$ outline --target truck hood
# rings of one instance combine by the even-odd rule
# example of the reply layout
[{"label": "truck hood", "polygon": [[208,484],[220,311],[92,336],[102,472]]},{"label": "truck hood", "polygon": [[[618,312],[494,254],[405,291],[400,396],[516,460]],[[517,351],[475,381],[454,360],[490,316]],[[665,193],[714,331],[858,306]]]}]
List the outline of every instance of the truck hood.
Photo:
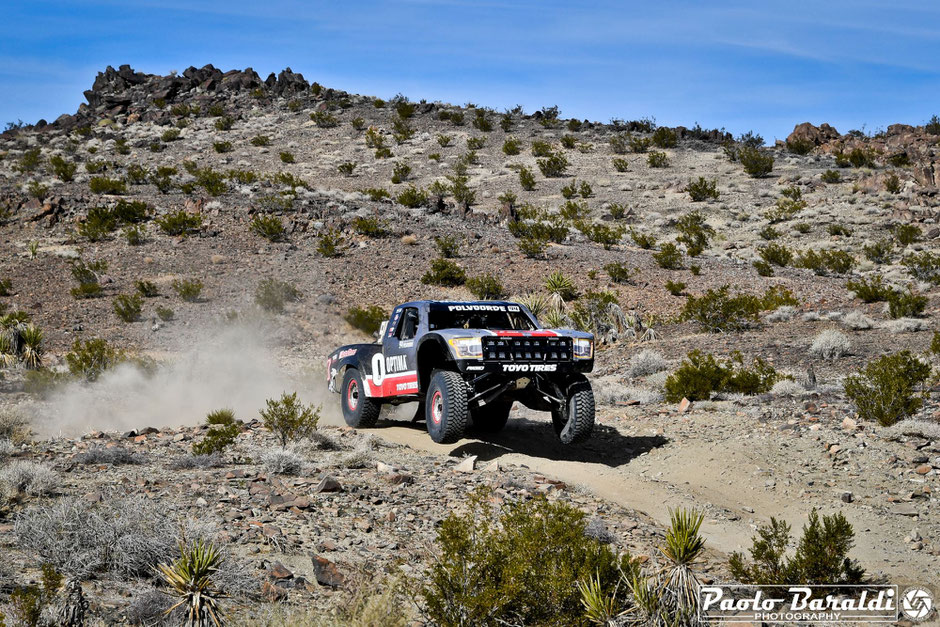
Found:
[{"label": "truck hood", "polygon": [[585,332],[569,329],[548,329],[526,330],[500,330],[478,329],[458,329],[442,329],[433,331],[446,339],[460,337],[482,337],[486,336],[507,337],[565,337],[585,339],[594,339],[593,334]]}]

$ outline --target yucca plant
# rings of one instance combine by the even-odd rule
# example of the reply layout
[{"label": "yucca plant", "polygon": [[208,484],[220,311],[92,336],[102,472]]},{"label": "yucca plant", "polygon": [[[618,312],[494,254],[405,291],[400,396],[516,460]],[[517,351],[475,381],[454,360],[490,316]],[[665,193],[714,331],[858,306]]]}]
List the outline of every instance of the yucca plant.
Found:
[{"label": "yucca plant", "polygon": [[221,627],[224,623],[224,617],[218,601],[225,596],[214,584],[213,575],[218,571],[222,558],[217,548],[213,545],[198,541],[190,547],[180,543],[181,557],[170,564],[159,564],[156,568],[157,573],[170,589],[170,594],[176,597],[180,600],[164,613],[168,615],[181,607],[185,608],[185,617],[181,624],[190,627]]},{"label": "yucca plant", "polygon": [[609,594],[604,592],[598,573],[594,576],[577,582],[578,588],[581,595],[581,602],[584,607],[587,620],[598,625],[606,626],[621,613],[618,607],[616,596],[616,589]]},{"label": "yucca plant", "polygon": [[41,329],[35,325],[31,324],[25,324],[20,331],[20,356],[27,369],[35,370],[41,368],[43,351],[42,345],[43,337],[43,333]]},{"label": "yucca plant", "polygon": [[550,293],[558,296],[564,301],[569,301],[577,298],[577,291],[572,280],[560,271],[554,271],[545,281],[545,287]]},{"label": "yucca plant", "polygon": [[692,565],[701,555],[706,541],[698,534],[704,517],[704,513],[680,508],[670,512],[671,524],[666,534],[665,543],[659,550],[669,563],[662,570],[664,601],[672,616],[680,618],[684,623],[693,619],[697,612],[697,593],[699,582],[692,569]]},{"label": "yucca plant", "polygon": [[550,308],[545,311],[542,322],[549,328],[564,328],[570,324],[566,315],[561,309],[555,308]]},{"label": "yucca plant", "polygon": [[519,298],[518,302],[527,307],[539,321],[548,309],[548,301],[544,295],[537,293],[529,293]]}]

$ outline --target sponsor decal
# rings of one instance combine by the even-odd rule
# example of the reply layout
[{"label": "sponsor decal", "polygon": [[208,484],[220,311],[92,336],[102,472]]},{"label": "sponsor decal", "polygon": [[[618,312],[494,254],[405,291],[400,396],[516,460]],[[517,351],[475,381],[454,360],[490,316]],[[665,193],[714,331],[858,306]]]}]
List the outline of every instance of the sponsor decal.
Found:
[{"label": "sponsor decal", "polygon": [[418,383],[416,380],[402,383],[396,384],[396,391],[400,392],[413,391],[418,389]]},{"label": "sponsor decal", "polygon": [[404,355],[392,355],[385,358],[385,369],[387,373],[393,373],[403,371],[407,369],[406,356]]},{"label": "sponsor decal", "polygon": [[357,353],[357,349],[347,349],[339,352],[336,359],[343,359],[354,355]]},{"label": "sponsor decal", "polygon": [[502,367],[503,372],[555,372],[557,369],[557,364],[503,364]]},{"label": "sponsor decal", "polygon": [[409,348],[413,347],[414,343],[413,339],[409,340],[406,340],[400,341],[399,346],[401,348]]},{"label": "sponsor decal", "polygon": [[924,588],[909,588],[900,596],[896,585],[793,585],[786,587],[776,586],[727,584],[698,585],[699,619],[717,624],[734,622],[777,623],[841,623],[846,624],[895,623],[902,617],[915,622],[925,620],[931,613],[933,605],[932,593]]},{"label": "sponsor decal", "polygon": [[501,312],[507,311],[507,307],[503,305],[448,305],[447,307],[448,311],[478,311]]},{"label": "sponsor decal", "polygon": [[484,370],[484,366],[480,365],[468,365],[466,368],[467,371],[480,371]]}]

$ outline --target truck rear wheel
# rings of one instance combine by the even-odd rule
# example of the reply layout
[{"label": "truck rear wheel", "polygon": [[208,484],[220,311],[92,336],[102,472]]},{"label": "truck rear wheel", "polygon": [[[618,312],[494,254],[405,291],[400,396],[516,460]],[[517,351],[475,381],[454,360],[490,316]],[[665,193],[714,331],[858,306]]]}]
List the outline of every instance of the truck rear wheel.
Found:
[{"label": "truck rear wheel", "polygon": [[572,444],[586,440],[591,434],[593,430],[595,417],[595,401],[590,382],[582,375],[578,375],[567,382],[563,389],[565,393],[564,406],[552,410],[553,425],[557,436],[563,444]]},{"label": "truck rear wheel", "polygon": [[489,433],[495,433],[501,431],[506,425],[513,404],[512,401],[497,401],[483,406],[472,409],[470,413],[473,427],[479,431]]},{"label": "truck rear wheel", "polygon": [[432,374],[427,391],[425,403],[427,429],[433,441],[444,444],[456,442],[463,437],[468,421],[469,410],[467,396],[467,385],[459,373],[451,371],[435,370]]},{"label": "truck rear wheel", "polygon": [[382,404],[365,395],[365,389],[362,377],[358,369],[348,368],[345,373],[341,390],[343,415],[347,425],[356,428],[365,428],[372,427],[376,424]]}]

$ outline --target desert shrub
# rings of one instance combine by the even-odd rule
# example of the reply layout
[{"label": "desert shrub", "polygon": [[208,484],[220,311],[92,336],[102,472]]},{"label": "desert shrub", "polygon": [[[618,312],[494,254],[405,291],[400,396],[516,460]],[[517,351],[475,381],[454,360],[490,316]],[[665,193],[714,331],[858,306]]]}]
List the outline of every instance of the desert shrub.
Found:
[{"label": "desert shrub", "polygon": [[234,124],[234,118],[227,115],[223,115],[216,120],[214,124],[215,128],[220,131],[227,131],[231,130]]},{"label": "desert shrub", "polygon": [[841,174],[835,170],[827,169],[821,176],[821,180],[826,183],[833,184],[841,182]]},{"label": "desert shrub", "polygon": [[753,295],[741,293],[729,295],[729,285],[725,285],[715,290],[710,289],[702,296],[689,295],[680,315],[683,319],[694,321],[706,332],[722,332],[741,331],[756,323],[759,312],[765,307],[761,299]]},{"label": "desert shrub", "polygon": [[120,179],[113,179],[102,176],[91,177],[89,184],[89,188],[92,193],[97,194],[104,194],[119,195],[123,194],[127,191],[125,182]]},{"label": "desert shrub", "polygon": [[111,232],[117,228],[117,221],[114,215],[108,208],[102,207],[93,207],[89,209],[85,218],[77,227],[78,234],[92,242],[102,241]]},{"label": "desert shrub", "polygon": [[287,448],[275,448],[271,449],[263,450],[260,455],[260,462],[266,473],[276,475],[288,475],[292,476],[301,474],[305,466],[304,458],[296,452]]},{"label": "desert shrub", "polygon": [[856,168],[867,167],[875,167],[873,150],[856,147],[847,154],[846,157],[851,165]]},{"label": "desert shrub", "polygon": [[563,147],[569,150],[575,148],[577,142],[577,138],[573,135],[567,134],[561,137],[560,142]]},{"label": "desert shrub", "polygon": [[627,172],[629,169],[629,163],[626,159],[622,158],[612,158],[612,164],[614,168],[617,172]]},{"label": "desert shrub", "polygon": [[885,190],[893,194],[898,194],[901,190],[902,187],[901,182],[897,174],[892,172],[892,173],[885,175],[884,182]]},{"label": "desert shrub", "polygon": [[286,230],[280,219],[276,216],[261,214],[256,214],[253,218],[250,224],[250,230],[256,234],[272,242],[277,242],[286,238]]},{"label": "desert shrub", "polygon": [[537,165],[544,176],[548,178],[556,178],[564,176],[569,164],[567,158],[558,151],[545,158],[537,159]]},{"label": "desert shrub", "polygon": [[178,140],[180,136],[181,131],[176,128],[171,128],[164,131],[161,135],[161,140],[164,142],[170,142]]},{"label": "desert shrub", "polygon": [[912,224],[899,224],[893,228],[893,234],[898,243],[902,246],[907,246],[920,240],[922,233],[921,229],[917,226]]},{"label": "desert shrub", "polygon": [[664,269],[677,270],[682,268],[682,253],[674,243],[668,242],[660,245],[660,250],[652,255],[657,264]]},{"label": "desert shrub", "polygon": [[77,164],[66,159],[59,155],[54,155],[49,160],[54,175],[63,182],[69,182],[73,180],[77,168]]},{"label": "desert shrub", "polygon": [[547,277],[544,283],[545,289],[551,294],[555,295],[563,301],[570,301],[575,299],[578,295],[575,285],[571,278],[567,276],[560,271],[555,271]]},{"label": "desert shrub", "polygon": [[863,246],[863,253],[866,258],[874,263],[879,264],[889,263],[891,259],[891,254],[893,250],[893,244],[890,239],[884,238],[871,244]]},{"label": "desert shrub", "polygon": [[198,231],[202,226],[202,218],[201,214],[189,214],[184,209],[180,209],[157,218],[154,221],[165,234],[172,236],[186,235]]},{"label": "desert shrub", "polygon": [[653,133],[651,137],[653,144],[660,148],[674,148],[677,144],[677,136],[674,130],[666,127],[658,127]]},{"label": "desert shrub", "polygon": [[751,395],[768,392],[777,381],[783,378],[774,368],[758,357],[753,360],[750,368],[746,366],[740,353],[734,353],[730,360],[720,361],[712,354],[693,349],[680,366],[666,379],[664,386],[666,402],[677,402],[685,398],[691,401],[708,400],[713,393],[738,393]]},{"label": "desert shrub", "polygon": [[904,418],[912,416],[922,407],[927,390],[916,391],[927,381],[930,374],[930,366],[908,351],[904,350],[894,354],[881,357],[868,363],[861,371],[846,378],[844,388],[847,397],[855,404],[860,417],[867,420],[876,420],[883,426],[889,426]]},{"label": "desert shrub", "polygon": [[216,153],[222,154],[232,152],[234,149],[234,144],[230,141],[222,141],[213,143],[213,148]]},{"label": "desert shrub", "polygon": [[536,157],[547,157],[552,155],[554,151],[552,145],[548,142],[540,140],[536,140],[532,142],[531,149],[531,154]]},{"label": "desert shrub", "polygon": [[854,257],[848,252],[841,250],[822,250],[818,251],[812,249],[800,252],[794,266],[811,270],[817,275],[836,274],[845,274],[853,268],[856,262]]},{"label": "desert shrub", "polygon": [[800,155],[807,155],[815,148],[815,144],[810,140],[803,138],[794,138],[796,139],[786,141],[787,150],[792,153]]},{"label": "desert shrub", "polygon": [[71,289],[72,296],[77,299],[95,297],[100,295],[102,289],[99,283],[99,275],[107,270],[107,263],[103,261],[86,262],[80,259],[70,261],[70,270],[73,277],[78,284],[78,287]]},{"label": "desert shrub", "polygon": [[643,377],[660,372],[666,369],[668,365],[666,361],[661,354],[655,351],[645,349],[631,357],[628,367],[628,375],[632,378]]},{"label": "desert shrub", "polygon": [[534,191],[536,183],[533,171],[523,166],[518,169],[518,172],[521,188],[526,191]]},{"label": "desert shrub", "polygon": [[[628,143],[631,150],[635,153],[645,153],[652,144],[652,139],[648,137],[630,136],[628,139]],[[666,153],[655,153],[658,154],[663,155]],[[666,167],[664,166],[653,166],[656,167]]]},{"label": "desert shrub", "polygon": [[381,324],[388,319],[388,313],[382,308],[376,305],[370,305],[366,307],[355,306],[349,309],[344,315],[344,319],[354,328],[364,332],[369,335],[374,335],[379,331]]},{"label": "desert shrub", "polygon": [[628,207],[622,203],[610,203],[608,207],[609,212],[611,217],[618,220],[624,218],[629,211]]},{"label": "desert shrub", "polygon": [[261,147],[265,147],[270,146],[270,138],[265,135],[258,135],[251,138],[250,142],[252,146]]},{"label": "desert shrub", "polygon": [[853,231],[848,227],[842,224],[838,223],[830,223],[827,227],[827,231],[830,235],[834,236],[838,236],[847,237],[851,236]]},{"label": "desert shrub", "polygon": [[851,343],[848,337],[839,331],[831,329],[827,329],[819,333],[814,339],[810,347],[809,352],[814,357],[825,359],[836,359],[849,353],[851,347]]},{"label": "desert shrub", "polygon": [[140,295],[136,294],[131,295],[121,294],[116,297],[113,301],[113,310],[118,317],[125,322],[134,322],[140,319],[142,308],[142,299]]},{"label": "desert shrub", "polygon": [[32,432],[29,427],[29,420],[22,414],[13,410],[8,409],[0,410],[0,441],[7,441],[14,445],[18,446],[28,441]]},{"label": "desert shrub", "polygon": [[439,253],[442,258],[454,258],[458,256],[459,252],[459,239],[453,235],[435,236],[434,241]]},{"label": "desert shrub", "polygon": [[264,426],[276,434],[281,443],[283,449],[288,443],[306,437],[315,432],[320,415],[320,407],[308,406],[299,401],[296,392],[289,394],[284,392],[279,400],[266,399],[266,408],[260,411]]},{"label": "desert shrub", "polygon": [[256,289],[254,297],[255,303],[265,310],[274,313],[283,313],[286,303],[299,301],[302,295],[300,291],[296,287],[289,283],[275,279],[268,278],[260,281]]},{"label": "desert shrub", "polygon": [[621,226],[612,226],[602,223],[589,223],[579,222],[577,225],[580,231],[587,236],[590,241],[600,244],[605,250],[609,250],[620,242],[625,232],[625,228]]},{"label": "desert shrub", "polygon": [[653,235],[640,232],[631,227],[628,232],[631,238],[638,247],[645,250],[651,249],[656,245],[657,241]]},{"label": "desert shrub", "polygon": [[26,150],[18,160],[15,169],[23,174],[33,172],[38,168],[42,161],[41,150],[39,147]]},{"label": "desert shrub", "polygon": [[171,177],[176,175],[178,172],[176,168],[165,166],[161,166],[151,173],[149,179],[152,184],[163,194],[166,194],[173,189],[174,183]]},{"label": "desert shrub", "polygon": [[664,286],[669,293],[674,296],[680,296],[686,288],[686,284],[684,282],[678,281],[667,280]]},{"label": "desert shrub", "polygon": [[393,173],[390,181],[394,184],[399,184],[405,181],[409,176],[411,172],[411,168],[408,164],[401,162],[396,162],[393,167]]},{"label": "desert shrub", "polygon": [[419,188],[412,184],[397,195],[396,199],[398,203],[410,208],[415,208],[428,205],[429,199],[427,191],[423,189]]},{"label": "desert shrub", "polygon": [[914,291],[910,286],[907,291],[903,292],[898,290],[889,290],[887,297],[889,316],[893,319],[908,318],[922,315],[928,303],[928,297]]},{"label": "desert shrub", "polygon": [[368,188],[360,190],[363,194],[369,197],[371,201],[377,202],[382,200],[391,198],[390,194],[387,190],[380,188]]},{"label": "desert shrub", "polygon": [[770,225],[766,225],[757,233],[761,238],[769,241],[774,240],[780,237],[781,233],[774,228],[774,227]]},{"label": "desert shrub", "polygon": [[791,250],[784,245],[775,243],[771,243],[758,248],[758,253],[763,261],[781,267],[785,267],[791,263],[793,259],[793,254]]},{"label": "desert shrub", "polygon": [[86,340],[75,339],[70,352],[66,354],[65,358],[69,371],[72,375],[88,381],[96,381],[101,374],[126,360],[124,352],[111,346],[106,340],[97,338]]},{"label": "desert shrub", "polygon": [[690,197],[693,202],[700,202],[709,199],[716,199],[720,196],[717,187],[717,180],[709,181],[703,177],[699,177],[697,180],[689,182],[685,189],[689,193]]},{"label": "desert shrub", "polygon": [[676,228],[680,234],[676,239],[676,241],[685,245],[687,253],[690,257],[695,257],[701,254],[706,248],[714,233],[714,228],[707,224],[703,215],[697,211],[692,211],[678,218]]},{"label": "desert shrub", "polygon": [[337,168],[339,172],[345,176],[349,177],[353,174],[357,164],[354,162],[342,162]]},{"label": "desert shrub", "polygon": [[[749,550],[751,561],[739,552],[732,553],[729,559],[729,568],[733,578],[741,583],[784,587],[795,584],[840,585],[862,583],[864,578],[864,570],[847,556],[854,545],[854,530],[842,513],[824,516],[821,524],[817,511],[813,507],[794,555],[790,557],[785,556],[790,541],[790,524],[772,517],[769,524],[760,526]],[[813,595],[838,593],[838,588],[813,588]]]},{"label": "desert shrub", "polygon": [[295,158],[292,152],[286,151],[279,152],[279,157],[281,161],[286,164],[291,164],[295,163]]},{"label": "desert shrub", "polygon": [[473,151],[481,149],[485,146],[486,138],[482,137],[471,137],[467,139],[467,149]]},{"label": "desert shrub", "polygon": [[856,310],[845,315],[840,322],[849,329],[856,330],[864,330],[871,329],[874,325],[874,321],[863,313]]},{"label": "desert shrub", "polygon": [[927,134],[934,135],[940,135],[940,119],[937,115],[933,115],[930,119],[925,125],[925,130]]},{"label": "desert shrub", "polygon": [[902,259],[902,263],[906,266],[910,274],[918,280],[930,282],[936,284],[940,284],[940,256],[928,251],[921,251],[923,252],[909,254]]},{"label": "desert shrub", "polygon": [[502,151],[508,156],[514,156],[520,154],[522,145],[520,140],[513,137],[510,137],[505,140],[502,147]]},{"label": "desert shrub", "polygon": [[76,456],[75,461],[80,464],[89,465],[101,465],[105,464],[114,465],[136,465],[145,462],[144,457],[125,447],[121,446],[110,447],[99,445],[93,445],[90,448]]},{"label": "desert shrub", "polygon": [[160,561],[169,559],[178,552],[178,533],[191,541],[207,534],[207,529],[188,521],[181,526],[177,518],[160,509],[157,503],[142,496],[108,498],[95,506],[80,498],[68,497],[57,500],[49,506],[35,506],[25,511],[16,521],[14,531],[19,545],[66,575],[82,579],[109,574],[118,578],[144,578],[153,576],[153,569]]},{"label": "desert shrub", "polygon": [[628,268],[625,264],[616,262],[614,263],[606,264],[604,268],[611,280],[616,283],[631,283],[634,271]]},{"label": "desert shrub", "polygon": [[167,322],[173,319],[175,314],[172,309],[164,306],[159,305],[154,309],[157,315],[161,321]]},{"label": "desert shrub", "polygon": [[892,291],[891,287],[884,283],[881,275],[875,275],[870,278],[862,277],[856,280],[851,278],[846,284],[846,288],[853,293],[864,302],[869,303],[876,302],[887,301]]},{"label": "desert shrub", "polygon": [[668,167],[669,163],[667,153],[654,151],[654,152],[649,153],[647,160],[649,167],[654,168],[663,168]]},{"label": "desert shrub", "polygon": [[738,158],[747,174],[753,178],[760,178],[770,174],[773,168],[774,160],[773,156],[757,148],[749,147],[743,147],[738,153]]},{"label": "desert shrub", "polygon": [[449,259],[441,258],[432,260],[430,270],[424,274],[421,280],[424,284],[452,287],[463,285],[466,280],[466,272],[457,264]]},{"label": "desert shrub", "polygon": [[542,256],[547,248],[548,244],[545,240],[529,236],[522,236],[517,241],[517,246],[525,257],[534,259]]},{"label": "desert shrub", "polygon": [[32,461],[22,460],[16,460],[0,468],[0,495],[12,499],[22,496],[39,496],[52,493],[61,481],[57,473],[46,466]]},{"label": "desert shrub", "polygon": [[235,443],[237,437],[241,431],[241,426],[235,418],[234,412],[230,409],[221,409],[207,413],[206,422],[209,428],[202,440],[192,445],[193,456],[204,456],[221,455],[231,446]]},{"label": "desert shrub", "polygon": [[147,298],[152,298],[160,295],[157,285],[150,281],[146,280],[136,280],[134,284],[136,292],[141,296]]},{"label": "desert shrub", "polygon": [[171,285],[173,289],[181,299],[187,302],[197,302],[200,298],[203,287],[202,281],[198,279],[175,279]]},{"label": "desert shrub", "polygon": [[320,236],[316,249],[318,253],[324,257],[330,258],[337,257],[341,254],[340,246],[342,242],[342,237],[338,230],[331,228],[323,231]]},{"label": "desert shrub", "polygon": [[576,625],[584,622],[577,581],[594,578],[604,594],[617,594],[619,571],[633,572],[635,567],[628,555],[618,556],[611,548],[586,534],[587,521],[584,513],[564,502],[551,502],[541,496],[528,501],[508,501],[494,511],[485,491],[481,490],[471,495],[468,512],[461,514],[451,513],[438,528],[436,544],[440,552],[422,579],[421,595],[426,615],[435,623],[443,626],[503,624]]},{"label": "desert shrub", "polygon": [[338,119],[332,114],[326,111],[314,111],[309,114],[310,119],[314,122],[315,125],[321,128],[333,128],[339,125]]},{"label": "desert shrub", "polygon": [[505,298],[508,294],[498,277],[490,274],[484,274],[479,276],[469,278],[466,282],[466,286],[471,293],[479,300],[499,300]]}]

